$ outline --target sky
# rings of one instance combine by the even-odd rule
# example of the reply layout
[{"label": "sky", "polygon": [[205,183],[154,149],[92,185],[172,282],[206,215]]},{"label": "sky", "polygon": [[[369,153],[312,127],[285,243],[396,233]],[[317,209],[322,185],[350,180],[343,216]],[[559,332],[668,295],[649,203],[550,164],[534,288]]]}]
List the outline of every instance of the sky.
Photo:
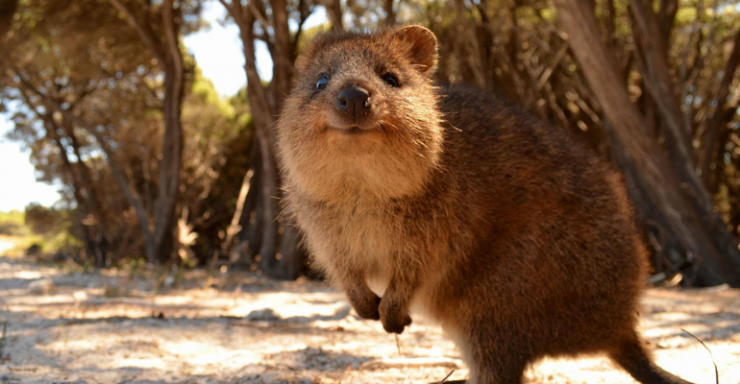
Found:
[{"label": "sky", "polygon": [[34,169],[29,160],[29,153],[21,150],[20,144],[12,142],[5,138],[5,133],[12,129],[12,125],[8,120],[6,116],[0,115],[0,211],[7,211],[15,209],[22,210],[28,203],[35,202],[45,205],[50,205],[59,199],[56,187],[44,183],[36,182]]},{"label": "sky", "polygon": [[[216,2],[208,2],[204,10],[204,18],[211,27],[185,37],[183,41],[188,50],[193,54],[204,75],[212,81],[217,91],[224,97],[231,96],[247,83],[243,67],[244,57],[237,27],[231,23],[224,26],[219,22],[224,19],[225,12],[222,6]],[[0,213],[16,209],[23,210],[29,203],[34,202],[49,206],[53,204],[59,199],[58,186],[37,182],[34,169],[29,160],[30,151],[24,151],[20,144],[8,140],[5,136],[13,127],[7,116],[0,115]],[[272,79],[272,66],[266,46],[262,43],[257,45],[257,65],[262,79]],[[324,23],[326,19],[324,9],[319,7],[304,25],[306,29]]]}]

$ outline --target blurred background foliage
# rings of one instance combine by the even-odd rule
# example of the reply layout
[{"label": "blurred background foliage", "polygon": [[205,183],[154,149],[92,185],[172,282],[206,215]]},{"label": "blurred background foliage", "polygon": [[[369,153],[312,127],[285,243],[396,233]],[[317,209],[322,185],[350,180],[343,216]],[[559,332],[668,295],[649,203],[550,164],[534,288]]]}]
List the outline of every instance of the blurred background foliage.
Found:
[{"label": "blurred background foliage", "polygon": [[[303,45],[320,31],[350,29],[368,30],[403,23],[420,23],[432,29],[439,39],[439,81],[472,83],[496,93],[574,136],[612,162],[625,173],[647,244],[651,247],[655,282],[680,277],[685,285],[740,284],[740,200],[740,117],[737,112],[740,101],[740,7],[734,1],[714,0],[464,0],[444,1],[420,0],[5,0],[0,8],[0,104],[15,126],[7,137],[27,147],[41,181],[62,185],[62,200],[52,208],[31,205],[25,211],[0,215],[1,234],[33,233],[48,240],[42,252],[105,268],[143,258],[153,264],[245,268],[277,278],[294,278],[306,272],[306,256],[300,245],[300,233],[279,213],[280,179],[275,157],[273,125],[293,79],[293,64]],[[237,25],[246,63],[244,68],[249,86],[227,99],[219,95],[182,42],[183,37],[207,26],[201,16],[207,1],[226,10],[224,23]],[[257,44],[266,45],[272,65],[272,78],[260,78],[256,63]],[[640,131],[630,130],[616,106],[621,95],[630,100],[623,116],[636,112]],[[326,24],[304,30],[305,21],[320,9],[326,14]],[[595,65],[582,55],[586,50],[605,53],[607,65]],[[598,87],[595,78],[618,80],[614,95]],[[576,26],[562,24],[563,17],[585,17]],[[568,36],[589,36],[597,37],[588,43]],[[655,165],[654,175],[640,159]]]}]

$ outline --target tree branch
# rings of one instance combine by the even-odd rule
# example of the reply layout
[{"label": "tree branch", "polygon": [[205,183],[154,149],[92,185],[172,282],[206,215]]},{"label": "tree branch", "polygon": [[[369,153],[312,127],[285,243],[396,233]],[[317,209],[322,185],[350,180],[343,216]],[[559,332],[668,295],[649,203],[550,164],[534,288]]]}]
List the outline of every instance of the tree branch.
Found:
[{"label": "tree branch", "polygon": [[136,30],[141,39],[159,61],[164,63],[166,59],[165,49],[162,46],[158,39],[157,35],[148,23],[141,23],[134,14],[133,11],[120,0],[108,0],[110,4],[118,10],[122,14],[129,25]]},{"label": "tree branch", "polygon": [[702,150],[701,159],[701,178],[707,183],[710,168],[712,161],[715,157],[713,154],[717,149],[717,138],[721,133],[721,129],[726,120],[725,106],[731,85],[740,62],[740,29],[735,33],[734,40],[734,47],[724,67],[722,80],[720,82],[710,105],[715,104],[716,106],[713,113],[707,123],[701,137]]}]

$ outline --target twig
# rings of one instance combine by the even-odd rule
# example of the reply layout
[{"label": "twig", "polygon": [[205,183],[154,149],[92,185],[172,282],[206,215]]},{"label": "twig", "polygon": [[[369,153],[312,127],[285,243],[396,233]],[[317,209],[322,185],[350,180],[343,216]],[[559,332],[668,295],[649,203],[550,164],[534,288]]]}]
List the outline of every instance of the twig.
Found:
[{"label": "twig", "polygon": [[438,384],[445,383],[450,376],[455,372],[455,370],[451,370],[442,380],[434,384]]},{"label": "twig", "polygon": [[440,367],[452,369],[459,369],[461,366],[461,361],[449,358],[384,358],[377,360],[369,361],[361,365],[359,369],[364,370],[387,369],[391,368],[420,367]]},{"label": "twig", "polygon": [[716,384],[719,384],[719,379],[718,368],[714,359],[711,351],[705,343],[696,336],[691,333],[682,327],[681,330],[689,335],[696,340],[706,349],[709,354],[713,364],[715,372],[715,378]]}]

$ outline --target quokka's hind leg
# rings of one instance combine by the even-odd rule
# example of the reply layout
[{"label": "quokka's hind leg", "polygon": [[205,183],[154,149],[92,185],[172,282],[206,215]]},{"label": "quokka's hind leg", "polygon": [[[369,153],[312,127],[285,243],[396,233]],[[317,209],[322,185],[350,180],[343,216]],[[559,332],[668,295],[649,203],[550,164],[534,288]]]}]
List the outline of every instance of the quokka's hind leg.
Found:
[{"label": "quokka's hind leg", "polygon": [[693,384],[664,370],[656,365],[647,351],[640,342],[638,337],[636,337],[622,341],[615,351],[609,353],[609,356],[622,367],[636,380],[644,384]]},{"label": "quokka's hind leg", "polygon": [[483,367],[481,372],[479,372],[474,378],[473,376],[466,382],[469,384],[521,384],[523,381],[524,372],[527,365],[526,362],[517,362],[510,365],[505,361],[496,361],[495,365]]},{"label": "quokka's hind leg", "polygon": [[468,352],[463,354],[471,372],[466,384],[522,384],[524,372],[532,358],[526,351],[528,344],[523,340],[512,340],[516,333],[489,326],[472,333],[468,340],[467,345],[459,345],[460,349],[464,349]]}]

